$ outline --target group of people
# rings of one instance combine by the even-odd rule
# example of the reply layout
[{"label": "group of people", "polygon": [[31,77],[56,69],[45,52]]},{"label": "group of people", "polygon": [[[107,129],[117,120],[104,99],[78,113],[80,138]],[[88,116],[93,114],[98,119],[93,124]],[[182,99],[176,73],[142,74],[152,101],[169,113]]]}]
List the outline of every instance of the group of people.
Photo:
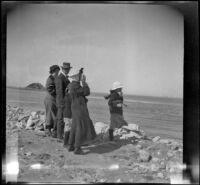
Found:
[{"label": "group of people", "polygon": [[[64,147],[68,148],[68,151],[74,151],[74,154],[83,154],[81,146],[88,141],[95,140],[96,134],[92,120],[90,119],[89,112],[87,106],[88,98],[87,100],[86,96],[90,95],[90,89],[86,81],[86,77],[83,73],[83,69],[78,71],[72,70],[70,63],[64,62],[61,68],[57,65],[52,65],[49,72],[50,74],[46,82],[46,88],[47,94],[44,101],[46,113],[46,118],[45,131],[47,135],[57,138],[64,141]],[[112,142],[113,139],[113,132],[115,128],[119,128],[122,126],[127,124],[123,117],[123,102],[122,85],[118,82],[114,82],[111,90],[109,95],[104,98],[108,100],[108,104],[110,108],[110,113],[111,115],[110,120],[109,137]]]}]

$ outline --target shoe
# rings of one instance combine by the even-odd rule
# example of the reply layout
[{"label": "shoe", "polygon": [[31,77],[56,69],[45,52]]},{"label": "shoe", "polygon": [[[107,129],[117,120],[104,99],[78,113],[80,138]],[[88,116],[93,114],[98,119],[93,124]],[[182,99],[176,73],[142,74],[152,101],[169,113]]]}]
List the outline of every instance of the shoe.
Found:
[{"label": "shoe", "polygon": [[67,132],[65,132],[64,139],[64,143],[63,147],[67,147],[68,146],[68,142],[70,133],[69,131]]},{"label": "shoe", "polygon": [[70,145],[68,149],[69,153],[70,152],[75,150],[74,146]]},{"label": "shoe", "polygon": [[83,154],[83,152],[81,148],[79,147],[74,150],[74,154]]},{"label": "shoe", "polygon": [[49,129],[45,129],[45,135],[48,136],[52,136],[51,130]]},{"label": "shoe", "polygon": [[54,130],[50,133],[52,133],[52,137],[55,138],[57,138],[57,134],[55,130]]}]

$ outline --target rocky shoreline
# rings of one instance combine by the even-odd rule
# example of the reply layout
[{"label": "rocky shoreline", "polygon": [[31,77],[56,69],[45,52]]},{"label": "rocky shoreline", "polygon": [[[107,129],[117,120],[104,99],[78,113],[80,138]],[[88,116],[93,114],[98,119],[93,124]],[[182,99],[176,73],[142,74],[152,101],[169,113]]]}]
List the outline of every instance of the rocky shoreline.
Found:
[{"label": "rocky shoreline", "polygon": [[[101,122],[98,122],[94,124],[97,135],[96,140],[83,146],[83,150],[85,154],[81,156],[77,156],[67,151],[58,140],[46,136],[44,131],[45,119],[45,115],[44,111],[39,111],[35,112],[27,111],[19,107],[13,107],[8,104],[6,114],[7,118],[6,127],[7,139],[18,132],[18,155],[20,166],[20,171],[18,175],[18,181],[29,181],[33,182],[36,178],[38,182],[92,182],[150,182],[169,183],[172,176],[181,176],[183,168],[182,162],[183,154],[183,144],[178,140],[162,138],[159,136],[154,137],[148,136],[145,133],[138,125],[133,123],[123,127],[114,131],[115,141],[111,142],[108,139],[108,125]],[[42,170],[37,171],[30,168],[31,165],[40,163]],[[9,148],[9,140],[7,144]]]}]

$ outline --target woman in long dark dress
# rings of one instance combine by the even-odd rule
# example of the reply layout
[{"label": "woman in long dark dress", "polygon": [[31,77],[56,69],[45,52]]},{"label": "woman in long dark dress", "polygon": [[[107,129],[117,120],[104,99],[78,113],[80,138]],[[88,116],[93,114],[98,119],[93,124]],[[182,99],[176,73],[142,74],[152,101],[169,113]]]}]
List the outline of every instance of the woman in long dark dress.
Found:
[{"label": "woman in long dark dress", "polygon": [[58,65],[54,65],[50,67],[50,75],[47,80],[46,83],[45,87],[47,92],[44,102],[45,108],[46,117],[46,121],[45,130],[47,135],[52,135],[51,130],[53,128],[54,128],[56,120],[56,114],[57,110],[56,105],[56,94],[55,83],[55,79],[58,75],[60,69]]},{"label": "woman in long dark dress", "polygon": [[[90,90],[88,84],[86,83],[86,79],[84,75],[81,75],[77,72],[70,76],[72,80],[68,87],[69,88],[69,92],[71,99],[72,120],[72,125],[70,133],[69,142],[69,146],[68,150],[70,151],[74,151],[75,154],[80,154],[82,153],[81,146],[83,144],[87,141],[91,141],[92,140],[96,137],[96,133],[91,119],[90,119],[88,110],[87,105],[87,99],[84,97],[89,95],[90,94]],[[81,87],[80,81],[82,82],[82,86]]]}]

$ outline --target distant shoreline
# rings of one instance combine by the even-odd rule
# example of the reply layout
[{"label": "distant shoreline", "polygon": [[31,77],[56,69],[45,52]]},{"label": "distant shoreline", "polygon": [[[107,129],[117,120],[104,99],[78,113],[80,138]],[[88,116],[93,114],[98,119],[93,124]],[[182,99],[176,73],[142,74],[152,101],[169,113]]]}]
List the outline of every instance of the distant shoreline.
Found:
[{"label": "distant shoreline", "polygon": [[[125,101],[136,102],[141,102],[145,103],[150,102],[148,103],[163,102],[167,102],[170,104],[183,104],[183,98],[166,97],[147,96],[141,95],[134,95],[126,94],[124,95],[124,99]],[[8,86],[5,88],[16,89],[30,91],[45,92],[45,89],[37,89],[33,88],[21,87]],[[89,97],[93,96],[95,98],[102,97],[103,100],[104,98],[104,96],[109,93],[97,92],[91,92],[91,96]],[[171,103],[169,103],[170,101]]]}]

